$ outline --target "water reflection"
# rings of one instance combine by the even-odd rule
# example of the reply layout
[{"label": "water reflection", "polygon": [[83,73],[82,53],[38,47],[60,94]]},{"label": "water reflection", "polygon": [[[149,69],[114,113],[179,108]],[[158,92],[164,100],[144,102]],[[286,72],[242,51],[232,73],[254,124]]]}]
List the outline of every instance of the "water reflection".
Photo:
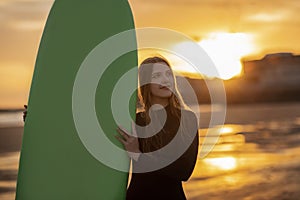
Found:
[{"label": "water reflection", "polygon": [[225,126],[221,128],[220,129],[220,135],[223,135],[232,133],[234,131],[234,127],[230,126]]},{"label": "water reflection", "polygon": [[205,163],[218,168],[224,170],[231,170],[236,168],[236,159],[233,157],[223,157],[219,158],[208,158],[204,160]]},{"label": "water reflection", "polygon": [[246,127],[234,124],[226,124],[221,126],[221,125],[210,128],[200,129],[200,136],[203,137],[207,136],[211,137],[218,136],[232,135],[239,132],[242,132],[245,128]]},{"label": "water reflection", "polygon": [[208,154],[203,158],[199,157],[198,161],[191,179],[188,183],[184,184],[188,199],[247,199],[251,200],[266,199],[299,199],[300,192],[299,191],[300,179],[299,174],[300,168],[299,164],[300,152],[300,117],[295,118],[275,120],[258,121],[251,124],[239,125],[229,124],[211,129],[204,129],[200,130],[200,151],[206,151]]},{"label": "water reflection", "polygon": [[199,156],[210,154],[216,152],[227,152],[238,151],[240,147],[245,145],[245,136],[241,134],[244,130],[243,126],[231,124],[226,124],[228,125],[214,127],[209,129],[200,130],[200,152]]}]

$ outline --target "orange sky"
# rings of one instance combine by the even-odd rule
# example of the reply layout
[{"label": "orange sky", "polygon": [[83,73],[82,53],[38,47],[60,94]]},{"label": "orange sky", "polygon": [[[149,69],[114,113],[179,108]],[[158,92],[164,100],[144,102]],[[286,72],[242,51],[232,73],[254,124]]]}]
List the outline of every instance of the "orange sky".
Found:
[{"label": "orange sky", "polygon": [[[152,26],[173,29],[197,40],[199,44],[207,47],[207,51],[211,51],[217,54],[213,56],[222,63],[222,58],[219,58],[223,52],[233,52],[237,51],[234,58],[243,57],[259,59],[266,53],[283,52],[292,52],[296,54],[300,54],[300,19],[298,13],[300,9],[300,1],[296,0],[251,0],[247,1],[235,0],[129,0],[131,5],[135,19],[136,27],[143,27]],[[52,0],[0,0],[0,108],[19,108],[26,104],[37,51],[44,24],[49,11],[53,2]],[[219,66],[226,72],[232,71],[232,66]],[[180,70],[186,70],[182,64]],[[216,45],[220,52],[216,52]]]}]

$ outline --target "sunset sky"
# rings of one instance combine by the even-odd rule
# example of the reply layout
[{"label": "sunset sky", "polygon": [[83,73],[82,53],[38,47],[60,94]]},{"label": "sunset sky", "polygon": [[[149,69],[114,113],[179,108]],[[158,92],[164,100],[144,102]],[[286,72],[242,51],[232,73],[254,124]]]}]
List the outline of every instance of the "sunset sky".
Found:
[{"label": "sunset sky", "polygon": [[[247,1],[237,0],[130,0],[136,27],[161,27],[178,31],[197,41],[206,51],[215,63],[223,79],[228,79],[238,74],[241,70],[240,59],[261,59],[266,53],[291,52],[295,54],[300,54],[300,19],[299,15],[300,5],[300,0],[251,0]],[[45,22],[53,1],[45,0],[0,0],[0,108],[21,108],[27,101],[38,47]],[[192,69],[175,59],[171,60],[176,70],[194,73]],[[180,44],[170,44],[175,46]]]}]

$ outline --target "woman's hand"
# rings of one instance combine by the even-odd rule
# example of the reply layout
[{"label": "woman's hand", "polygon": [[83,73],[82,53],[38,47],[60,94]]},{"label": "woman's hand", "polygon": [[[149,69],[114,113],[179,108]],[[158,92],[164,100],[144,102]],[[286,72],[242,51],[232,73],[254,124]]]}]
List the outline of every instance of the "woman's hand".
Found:
[{"label": "woman's hand", "polygon": [[129,135],[128,131],[122,127],[120,125],[117,130],[120,134],[123,137],[121,137],[118,135],[115,136],[124,146],[125,149],[129,155],[129,157],[136,159],[138,155],[137,154],[141,153],[139,147],[139,143],[136,132],[135,127],[133,122],[132,124],[132,135],[134,136]]},{"label": "woman's hand", "polygon": [[24,105],[25,111],[23,113],[23,121],[25,122],[27,114],[27,105]]}]

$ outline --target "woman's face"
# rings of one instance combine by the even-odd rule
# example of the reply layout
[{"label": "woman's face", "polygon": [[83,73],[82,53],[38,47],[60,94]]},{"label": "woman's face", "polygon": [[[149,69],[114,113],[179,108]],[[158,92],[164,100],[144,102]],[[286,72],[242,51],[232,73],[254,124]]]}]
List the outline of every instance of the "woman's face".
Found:
[{"label": "woman's face", "polygon": [[171,97],[174,86],[174,80],[172,70],[164,63],[156,63],[153,65],[153,69],[151,79],[150,89],[152,97],[158,99],[164,99],[169,98]]}]

